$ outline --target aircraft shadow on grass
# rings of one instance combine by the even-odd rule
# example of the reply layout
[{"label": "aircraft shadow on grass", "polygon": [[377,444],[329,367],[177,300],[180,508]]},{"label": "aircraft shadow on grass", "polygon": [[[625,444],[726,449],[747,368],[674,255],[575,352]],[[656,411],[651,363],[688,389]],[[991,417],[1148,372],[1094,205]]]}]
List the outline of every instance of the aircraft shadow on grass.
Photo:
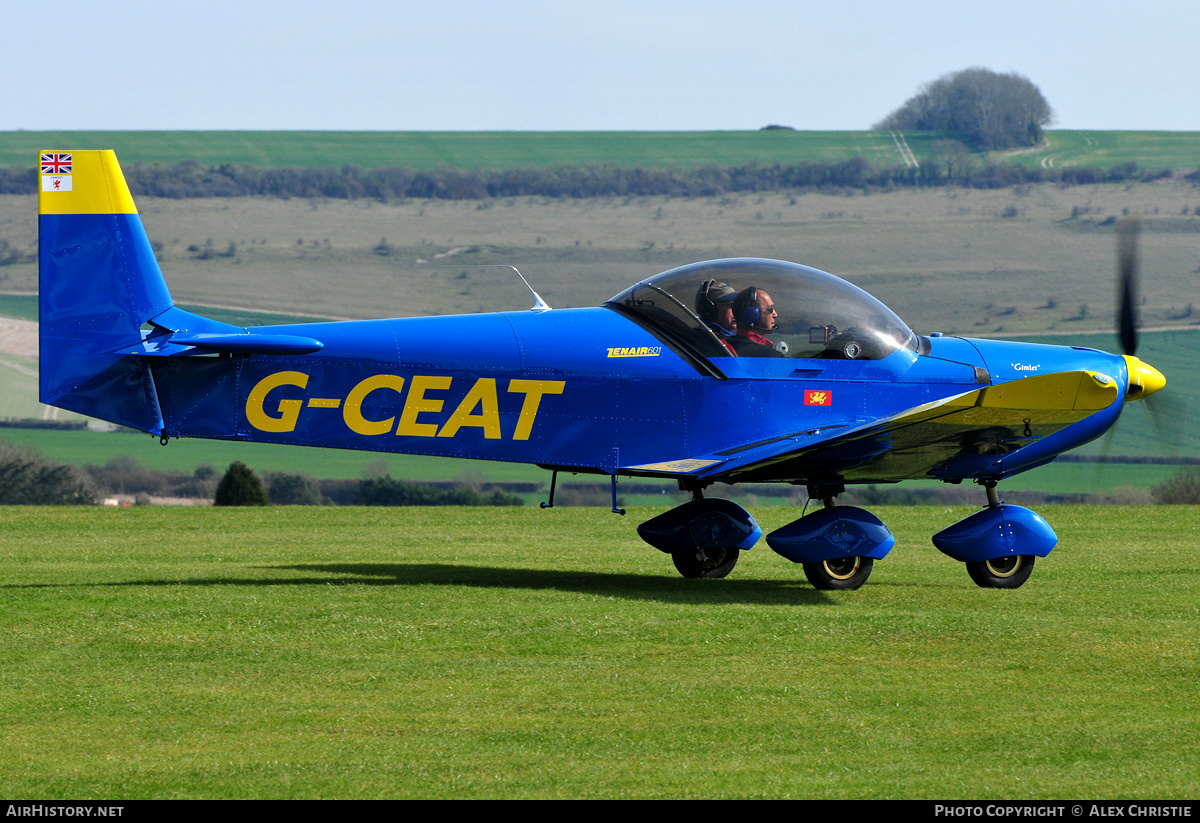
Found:
[{"label": "aircraft shadow on grass", "polygon": [[[736,603],[766,605],[819,605],[836,602],[826,592],[806,587],[804,583],[790,578],[775,580],[727,580],[718,585],[706,585],[680,578],[633,574],[492,567],[445,564],[344,563],[340,564],[307,564],[257,567],[266,570],[287,570],[317,573],[323,576],[291,578],[241,578],[153,579],[75,584],[81,586],[126,587],[217,586],[273,587],[278,586],[445,586],[521,590],[550,590],[624,599],[703,605]],[[73,588],[57,583],[4,584],[1,589]]]},{"label": "aircraft shadow on grass", "polygon": [[302,571],[362,576],[358,580],[339,577],[325,581],[337,585],[352,584],[418,586],[425,585],[522,590],[552,590],[634,600],[652,600],[675,603],[749,603],[789,605],[826,602],[829,598],[817,590],[809,590],[796,580],[734,580],[718,586],[697,586],[687,580],[661,576],[600,572],[488,567],[448,564],[383,564],[306,564],[282,567]]}]

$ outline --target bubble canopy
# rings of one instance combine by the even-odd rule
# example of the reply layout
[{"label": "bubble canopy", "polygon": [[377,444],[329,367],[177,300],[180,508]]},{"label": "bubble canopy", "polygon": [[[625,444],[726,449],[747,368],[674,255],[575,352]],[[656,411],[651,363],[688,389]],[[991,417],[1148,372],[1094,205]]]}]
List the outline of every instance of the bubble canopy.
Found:
[{"label": "bubble canopy", "polygon": [[917,352],[920,340],[897,315],[865,291],[835,276],[807,266],[777,260],[740,258],[699,262],[670,270],[633,285],[604,304],[631,317],[660,337],[707,357],[734,357],[709,322],[717,319],[712,312],[713,304],[702,298],[704,284],[714,280],[737,291],[756,287],[762,306],[775,305],[777,328],[767,333],[765,320],[752,327],[744,313],[740,323],[766,335],[776,350],[788,357],[864,360],[878,360],[903,347]]}]

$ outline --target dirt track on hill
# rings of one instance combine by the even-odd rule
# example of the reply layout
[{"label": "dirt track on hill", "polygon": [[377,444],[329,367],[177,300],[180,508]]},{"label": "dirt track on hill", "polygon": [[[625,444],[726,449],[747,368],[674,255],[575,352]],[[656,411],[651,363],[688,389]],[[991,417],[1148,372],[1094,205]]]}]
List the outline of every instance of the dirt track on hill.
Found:
[{"label": "dirt track on hill", "polygon": [[38,355],[38,323],[31,321],[0,317],[0,353],[36,359]]}]

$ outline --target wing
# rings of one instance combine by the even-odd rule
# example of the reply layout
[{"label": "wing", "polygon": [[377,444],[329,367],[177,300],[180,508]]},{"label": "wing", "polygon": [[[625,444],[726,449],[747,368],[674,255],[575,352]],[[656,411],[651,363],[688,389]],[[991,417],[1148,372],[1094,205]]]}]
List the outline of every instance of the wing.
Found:
[{"label": "wing", "polygon": [[1120,397],[1119,385],[1109,376],[1089,371],[1067,371],[1029,377],[967,392],[908,409],[889,417],[854,426],[825,427],[785,434],[708,454],[659,463],[622,467],[621,474],[690,478],[728,482],[892,482],[907,479],[954,479],[999,473],[1000,460],[1112,406]]}]

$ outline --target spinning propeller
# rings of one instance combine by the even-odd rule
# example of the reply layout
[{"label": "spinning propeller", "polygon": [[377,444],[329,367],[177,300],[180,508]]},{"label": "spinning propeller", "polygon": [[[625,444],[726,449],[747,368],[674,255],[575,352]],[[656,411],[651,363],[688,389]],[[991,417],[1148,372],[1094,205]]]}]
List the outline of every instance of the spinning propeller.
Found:
[{"label": "spinning propeller", "polygon": [[[1183,408],[1169,396],[1160,395],[1151,403],[1148,398],[1166,385],[1166,379],[1159,371],[1136,357],[1139,338],[1139,328],[1137,316],[1138,288],[1138,239],[1141,225],[1136,217],[1120,221],[1116,228],[1118,253],[1118,334],[1129,377],[1125,398],[1125,402],[1147,399],[1146,410],[1158,441],[1169,446],[1177,446],[1182,433]],[[1114,429],[1110,430],[1103,452],[1107,455]]]},{"label": "spinning propeller", "polygon": [[1138,333],[1136,313],[1137,276],[1138,262],[1138,239],[1140,224],[1137,218],[1129,218],[1120,222],[1116,228],[1118,251],[1118,289],[1119,295],[1118,330],[1123,354],[1127,356],[1135,356],[1138,342]]},{"label": "spinning propeller", "polygon": [[1118,331],[1123,353],[1129,372],[1129,384],[1125,398],[1126,402],[1143,399],[1163,388],[1166,383],[1165,377],[1156,369],[1135,357],[1138,344],[1137,300],[1138,250],[1139,221],[1133,217],[1121,222],[1116,228],[1118,243],[1118,288],[1119,292]]}]

